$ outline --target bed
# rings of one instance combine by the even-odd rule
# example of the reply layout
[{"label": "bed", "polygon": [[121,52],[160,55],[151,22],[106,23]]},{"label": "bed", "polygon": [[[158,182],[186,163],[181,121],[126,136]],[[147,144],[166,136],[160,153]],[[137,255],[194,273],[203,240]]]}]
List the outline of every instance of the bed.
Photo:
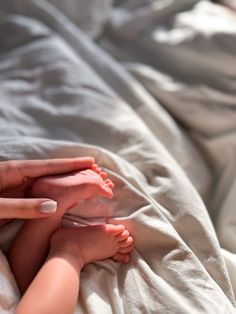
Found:
[{"label": "bed", "polygon": [[[92,155],[109,174],[115,184],[114,197],[111,201],[96,198],[74,207],[64,218],[65,225],[73,223],[92,224],[102,222],[121,222],[126,226],[135,239],[135,248],[129,265],[121,265],[110,260],[89,264],[82,273],[80,293],[76,313],[106,314],[137,313],[228,313],[235,313],[236,277],[236,221],[235,217],[236,191],[236,14],[225,7],[203,0],[116,0],[67,1],[45,0],[1,0],[0,9],[1,22],[0,27],[0,160],[72,157]],[[0,313],[12,313],[19,297],[14,279],[1,252],[0,277]],[[0,237],[3,244],[13,238],[19,228],[19,222],[14,222],[13,226],[0,230]]]}]

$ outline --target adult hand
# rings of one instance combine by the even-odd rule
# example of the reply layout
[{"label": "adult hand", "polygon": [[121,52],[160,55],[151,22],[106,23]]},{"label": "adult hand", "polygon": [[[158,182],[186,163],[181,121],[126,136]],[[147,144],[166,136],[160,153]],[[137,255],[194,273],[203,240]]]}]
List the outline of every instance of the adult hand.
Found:
[{"label": "adult hand", "polygon": [[95,161],[92,157],[83,157],[79,158],[58,159],[40,160],[9,161],[0,162],[0,219],[11,218],[23,218],[25,219],[40,218],[50,215],[57,210],[57,203],[54,201],[47,198],[27,198],[28,192],[30,190],[33,183],[36,179],[43,176],[61,174],[73,171],[77,171],[89,168],[93,165]]}]

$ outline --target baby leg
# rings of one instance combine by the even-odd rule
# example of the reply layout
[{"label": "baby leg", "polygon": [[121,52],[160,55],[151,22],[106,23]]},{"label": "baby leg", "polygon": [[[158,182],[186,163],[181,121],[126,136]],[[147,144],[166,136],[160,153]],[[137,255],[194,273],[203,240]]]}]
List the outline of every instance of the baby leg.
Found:
[{"label": "baby leg", "polygon": [[123,225],[111,225],[105,224],[103,225],[91,226],[76,228],[67,228],[61,229],[55,232],[51,239],[51,249],[47,260],[31,284],[17,307],[16,314],[26,314],[31,313],[38,314],[43,313],[47,314],[52,313],[71,314],[74,312],[78,296],[80,280],[80,273],[85,264],[95,261],[105,259],[114,255],[121,250],[126,249],[129,253],[133,250],[132,238],[128,236]]},{"label": "baby leg", "polygon": [[26,221],[23,227],[14,242],[9,253],[9,261],[13,272],[15,276],[20,289],[23,294],[38,271],[45,259],[49,249],[49,240],[54,231],[61,227],[61,219],[66,210],[78,201],[88,198],[94,195],[98,195],[110,198],[112,194],[113,183],[109,180],[104,180],[106,175],[97,168],[93,170],[86,170],[62,175],[42,177],[33,184],[31,194],[35,197],[47,197],[56,200],[58,204],[57,212],[51,216],[47,218]]}]

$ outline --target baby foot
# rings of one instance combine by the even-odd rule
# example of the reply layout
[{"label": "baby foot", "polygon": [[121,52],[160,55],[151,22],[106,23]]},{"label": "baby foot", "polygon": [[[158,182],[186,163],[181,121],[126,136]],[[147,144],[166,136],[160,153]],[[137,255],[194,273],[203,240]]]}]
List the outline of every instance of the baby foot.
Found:
[{"label": "baby foot", "polygon": [[45,197],[56,200],[58,203],[58,208],[63,215],[65,210],[69,208],[80,201],[85,200],[93,196],[100,196],[108,198],[112,198],[113,194],[112,189],[114,188],[114,184],[109,179],[105,179],[107,175],[104,171],[103,173],[98,167],[94,170],[90,169],[61,175],[49,176],[40,178],[34,183],[32,187],[31,194],[34,197]]},{"label": "baby foot", "polygon": [[51,238],[51,249],[54,253],[64,254],[63,256],[74,263],[79,271],[88,263],[106,259],[114,256],[116,261],[127,263],[130,259],[129,255],[133,249],[133,239],[123,225],[101,224],[101,225],[81,227],[77,228],[63,228],[56,231]]},{"label": "baby foot", "polygon": [[121,241],[120,245],[121,244],[119,249],[118,250],[112,257],[113,260],[119,262],[128,263],[130,260],[130,254],[129,254],[132,250],[134,246],[133,245],[133,237],[131,237],[127,229],[123,231],[123,236],[127,238],[125,238],[124,246]]}]

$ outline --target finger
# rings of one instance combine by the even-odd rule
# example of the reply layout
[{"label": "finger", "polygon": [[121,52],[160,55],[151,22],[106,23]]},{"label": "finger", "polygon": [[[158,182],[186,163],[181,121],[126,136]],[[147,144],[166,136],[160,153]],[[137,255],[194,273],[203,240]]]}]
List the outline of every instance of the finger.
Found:
[{"label": "finger", "polygon": [[56,212],[57,208],[57,204],[55,201],[48,199],[18,199],[4,198],[0,198],[0,219],[5,218],[20,218],[24,219],[41,218],[48,216]]},{"label": "finger", "polygon": [[91,168],[94,163],[94,158],[90,157],[82,157],[78,158],[58,159],[36,160],[10,161],[0,162],[0,189],[2,190],[16,186],[23,183],[26,177],[35,178],[47,175],[52,175],[65,173],[77,170],[81,170]]},{"label": "finger", "polygon": [[36,177],[48,175],[60,174],[83,169],[91,168],[94,163],[94,158],[90,157],[79,157],[81,158],[58,159],[37,160],[23,161],[14,161],[19,165],[17,165],[22,174],[27,177],[27,176],[32,177]]}]

